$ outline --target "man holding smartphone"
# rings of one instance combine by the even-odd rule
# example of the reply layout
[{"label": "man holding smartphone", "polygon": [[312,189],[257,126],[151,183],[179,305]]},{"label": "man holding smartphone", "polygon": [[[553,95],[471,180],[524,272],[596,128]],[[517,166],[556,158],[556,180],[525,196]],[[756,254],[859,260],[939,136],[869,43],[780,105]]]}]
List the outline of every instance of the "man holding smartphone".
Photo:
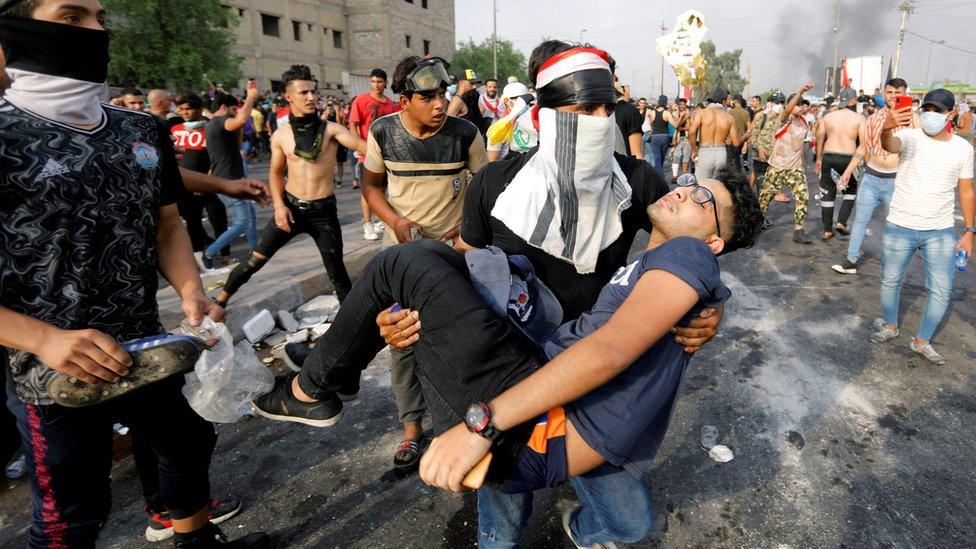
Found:
[{"label": "man holding smartphone", "polygon": [[[916,336],[909,341],[909,349],[935,365],[944,365],[948,361],[932,347],[930,340],[948,309],[954,276],[953,255],[959,249],[972,256],[975,227],[976,203],[973,186],[974,146],[947,130],[948,116],[955,106],[955,98],[950,91],[940,88],[928,92],[923,99],[919,116],[920,128],[905,128],[912,121],[912,110],[906,107],[888,113],[881,135],[883,150],[899,156],[899,168],[887,217],[883,243],[881,301],[883,317],[875,320],[876,332],[870,336],[871,342],[880,343],[899,337],[898,317],[901,287],[909,264],[916,251],[920,251],[924,260],[927,295],[922,317]],[[954,229],[954,198],[957,191],[964,223],[964,232],[957,242]]]}]

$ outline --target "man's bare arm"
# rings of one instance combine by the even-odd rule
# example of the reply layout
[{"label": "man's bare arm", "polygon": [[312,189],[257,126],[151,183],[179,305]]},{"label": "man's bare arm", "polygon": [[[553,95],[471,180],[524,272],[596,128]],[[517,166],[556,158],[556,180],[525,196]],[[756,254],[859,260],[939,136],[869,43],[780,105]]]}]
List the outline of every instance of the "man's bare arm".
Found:
[{"label": "man's bare arm", "polygon": [[740,147],[743,142],[742,136],[740,136],[735,122],[733,118],[733,122],[730,128],[730,135],[731,145],[735,147]]},{"label": "man's bare arm", "polygon": [[354,133],[337,123],[329,123],[327,130],[329,133],[328,135],[336,140],[340,144],[350,150],[356,151],[361,155],[366,155],[366,142]]},{"label": "man's bare arm", "polygon": [[[676,276],[664,271],[652,270],[640,278],[631,294],[603,327],[582,339],[520,383],[504,392],[492,401],[493,421],[500,430],[510,429],[555,407],[572,401],[609,381],[633,363],[636,359],[665,335],[699,300],[697,292]],[[647,314],[648,306],[658,312],[650,318]]]},{"label": "man's bare arm", "polygon": [[644,160],[643,150],[642,135],[638,133],[633,133],[628,136],[629,149],[630,148],[632,155],[639,159]]},{"label": "man's bare arm", "polygon": [[268,198],[268,192],[267,185],[259,181],[251,179],[229,180],[198,172],[184,168],[180,168],[180,172],[185,188],[192,192],[197,192],[221,194],[234,198],[239,198],[253,200],[261,202]]},{"label": "man's bare arm", "polygon": [[180,298],[183,312],[189,320],[191,326],[198,326],[205,315],[216,321],[223,321],[224,310],[205,294],[193,253],[192,246],[175,204],[160,207],[156,239],[159,271],[174,289]]}]

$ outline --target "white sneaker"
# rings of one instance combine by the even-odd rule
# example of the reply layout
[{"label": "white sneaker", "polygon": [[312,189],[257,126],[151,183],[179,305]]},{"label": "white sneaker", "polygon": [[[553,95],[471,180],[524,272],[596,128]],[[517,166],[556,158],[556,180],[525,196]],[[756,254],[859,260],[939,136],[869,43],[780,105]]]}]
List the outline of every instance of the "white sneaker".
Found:
[{"label": "white sneaker", "polygon": [[380,236],[376,234],[372,224],[373,223],[365,222],[363,226],[363,239],[370,241],[374,241],[379,240]]},{"label": "white sneaker", "polygon": [[926,343],[921,345],[916,345],[914,338],[912,338],[909,343],[910,350],[921,356],[926,360],[935,365],[944,365],[948,362],[943,356],[936,352],[930,343]]},{"label": "white sneaker", "polygon": [[383,232],[385,229],[385,224],[381,221],[379,220],[375,222],[374,221],[373,226],[374,232],[379,233]]}]

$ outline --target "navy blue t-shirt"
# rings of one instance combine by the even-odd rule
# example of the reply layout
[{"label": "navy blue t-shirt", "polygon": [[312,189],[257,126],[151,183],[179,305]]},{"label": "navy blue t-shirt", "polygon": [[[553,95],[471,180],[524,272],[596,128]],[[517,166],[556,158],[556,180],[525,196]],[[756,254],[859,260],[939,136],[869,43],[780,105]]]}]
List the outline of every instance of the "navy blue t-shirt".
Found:
[{"label": "navy blue t-shirt", "polygon": [[[690,358],[673,337],[662,338],[615,378],[566,406],[568,416],[586,443],[610,462],[637,476],[649,473],[652,461],[661,444],[666,431],[684,369]],[[619,269],[602,291],[592,309],[575,320],[563,324],[543,347],[550,360],[576,342],[603,326],[627,298],[642,275],[649,270],[661,270],[673,274],[695,289],[701,299],[678,323],[684,327],[705,307],[718,307],[730,297],[731,292],[722,282],[718,263],[713,253],[702,241],[688,237],[679,237],[646,252],[635,262]]]}]

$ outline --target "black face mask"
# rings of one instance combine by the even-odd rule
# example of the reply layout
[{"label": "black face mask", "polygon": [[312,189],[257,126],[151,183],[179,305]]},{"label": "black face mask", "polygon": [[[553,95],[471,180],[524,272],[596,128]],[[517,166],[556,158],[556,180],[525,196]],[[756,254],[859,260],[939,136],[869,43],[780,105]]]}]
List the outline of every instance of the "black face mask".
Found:
[{"label": "black face mask", "polygon": [[612,105],[617,103],[617,95],[613,85],[611,73],[601,69],[588,69],[571,73],[557,79],[537,90],[539,107],[552,108],[562,106],[580,104],[607,104]]},{"label": "black face mask", "polygon": [[0,45],[3,49],[7,67],[57,77],[68,78],[95,83],[104,83],[107,78],[109,58],[109,32],[70,25],[32,19],[0,17]]}]

